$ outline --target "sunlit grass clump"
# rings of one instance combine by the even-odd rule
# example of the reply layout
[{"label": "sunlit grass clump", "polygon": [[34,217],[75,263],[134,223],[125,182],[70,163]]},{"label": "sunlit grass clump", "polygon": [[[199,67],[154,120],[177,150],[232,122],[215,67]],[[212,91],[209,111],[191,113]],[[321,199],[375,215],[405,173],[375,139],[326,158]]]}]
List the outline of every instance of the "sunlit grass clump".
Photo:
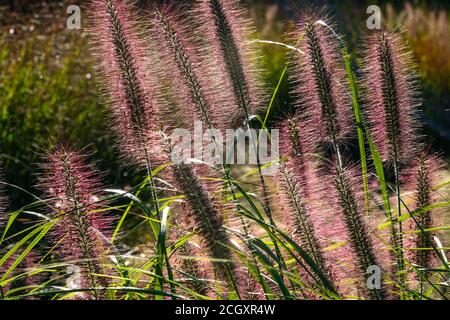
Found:
[{"label": "sunlit grass clump", "polygon": [[[260,60],[251,22],[236,0],[201,0],[190,6],[170,5],[136,8],[130,1],[92,0],[87,7],[90,12],[90,44],[95,61],[98,83],[108,107],[108,119],[115,136],[115,148],[123,165],[146,177],[136,185],[123,190],[103,186],[103,176],[88,159],[88,155],[62,139],[43,153],[36,181],[40,194],[33,194],[33,202],[14,212],[8,212],[7,194],[0,195],[0,298],[5,299],[300,299],[446,299],[450,269],[446,255],[443,218],[450,205],[443,195],[448,182],[441,180],[442,160],[427,147],[418,121],[420,85],[416,79],[412,58],[400,35],[387,29],[377,30],[361,36],[366,44],[357,68],[332,20],[324,10],[301,12],[289,44],[280,44],[290,49],[286,70],[294,102],[269,128],[266,120],[280,86],[272,93],[262,83]],[[212,132],[210,138],[216,152],[225,149],[215,130],[261,128],[271,134],[270,129],[280,129],[280,156],[274,163],[265,163],[258,157],[254,166],[205,163],[199,159],[180,162],[172,157],[177,141],[171,141],[171,133],[178,128],[194,131],[194,123],[199,121]],[[148,241],[137,247],[124,240],[137,228],[146,233]],[[255,137],[248,139],[248,151],[258,148],[260,140]],[[264,176],[264,168],[275,166],[274,177]],[[2,179],[0,187],[20,188]],[[248,173],[238,177],[239,168]]]}]

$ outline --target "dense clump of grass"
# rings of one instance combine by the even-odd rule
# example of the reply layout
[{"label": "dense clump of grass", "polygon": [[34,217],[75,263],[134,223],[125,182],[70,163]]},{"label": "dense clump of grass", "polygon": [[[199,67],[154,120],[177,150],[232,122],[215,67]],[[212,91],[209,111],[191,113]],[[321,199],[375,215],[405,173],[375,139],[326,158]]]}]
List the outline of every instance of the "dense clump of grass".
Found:
[{"label": "dense clump of grass", "polygon": [[[116,141],[116,146],[126,164],[147,171],[143,181],[124,190],[104,188],[94,167],[88,164],[86,156],[63,144],[45,155],[39,185],[45,199],[31,194],[35,202],[0,218],[0,285],[2,298],[143,299],[242,299],[255,298],[278,299],[386,299],[447,298],[441,286],[450,270],[442,245],[435,237],[442,208],[449,202],[439,202],[438,189],[448,184],[438,181],[438,158],[418,154],[411,146],[421,140],[416,131],[418,125],[414,115],[418,107],[411,62],[398,34],[384,31],[370,35],[363,62],[365,69],[361,82],[357,81],[344,43],[322,12],[301,16],[294,35],[289,62],[295,105],[286,111],[276,126],[281,129],[281,151],[275,191],[262,174],[263,163],[258,159],[256,169],[246,175],[256,175],[256,185],[249,186],[244,178],[235,178],[231,173],[235,167],[222,163],[210,166],[199,159],[169,160],[177,141],[170,141],[170,133],[179,127],[193,131],[195,121],[202,120],[209,129],[250,128],[265,104],[251,40],[251,27],[236,0],[203,0],[193,8],[153,5],[140,12],[128,1],[92,0],[90,6],[94,54]],[[142,228],[151,240],[138,247],[126,244],[128,222],[135,223],[131,229]],[[369,287],[369,268],[381,267],[384,274],[379,287]],[[357,131],[362,165],[352,163],[350,142]],[[412,254],[406,252],[403,239],[422,250]],[[211,139],[217,152],[224,147],[214,134]],[[378,191],[383,198],[384,216],[377,207]],[[364,90],[364,111],[360,110],[360,83]],[[263,128],[278,90],[278,85],[268,106]],[[407,190],[413,193],[413,205],[403,199]],[[390,171],[394,171],[394,187],[390,190],[388,180]],[[389,200],[395,196],[397,211],[396,216]],[[390,251],[396,263],[394,267],[384,251]],[[378,190],[372,189],[371,176],[378,181]],[[259,141],[250,139],[249,146],[257,149]],[[381,231],[389,227],[392,235],[386,238]],[[366,160],[371,158],[375,172],[371,172]],[[411,283],[407,283],[406,270],[411,272]],[[21,225],[23,217],[28,217],[30,224]],[[366,144],[372,157],[366,159]],[[200,29],[205,40],[196,36]]]}]

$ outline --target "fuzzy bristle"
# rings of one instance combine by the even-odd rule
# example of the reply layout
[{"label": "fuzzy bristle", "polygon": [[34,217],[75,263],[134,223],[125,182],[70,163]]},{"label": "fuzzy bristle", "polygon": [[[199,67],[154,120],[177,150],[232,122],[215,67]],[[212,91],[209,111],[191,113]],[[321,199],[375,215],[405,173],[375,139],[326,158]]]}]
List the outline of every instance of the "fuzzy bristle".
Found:
[{"label": "fuzzy bristle", "polygon": [[296,53],[293,70],[295,86],[294,95],[298,97],[296,108],[302,110],[307,116],[311,127],[315,128],[315,144],[339,143],[348,137],[352,127],[352,113],[350,96],[347,90],[347,80],[343,66],[343,61],[340,54],[338,38],[330,29],[332,25],[327,18],[315,14],[302,18],[294,35],[294,41],[303,54]]},{"label": "fuzzy bristle", "polygon": [[[103,212],[98,210],[104,205],[100,200],[102,196],[102,187],[99,175],[92,166],[85,163],[86,156],[65,146],[59,146],[52,152],[46,155],[47,160],[42,166],[44,173],[40,178],[39,188],[43,191],[48,199],[48,203],[52,209],[52,214],[58,220],[52,231],[53,236],[52,240],[56,243],[60,242],[57,248],[58,253],[67,263],[77,265],[82,271],[82,288],[106,287],[110,281],[106,278],[97,275],[107,272],[103,265],[108,259],[107,255],[109,246],[105,240],[109,238],[111,234],[110,224],[112,220]],[[90,298],[99,299],[104,292],[94,290],[89,294]]]},{"label": "fuzzy bristle", "polygon": [[301,125],[295,115],[283,121],[280,127],[280,140],[281,157],[280,172],[278,178],[278,183],[283,191],[282,198],[288,203],[284,207],[289,208],[290,215],[284,215],[296,238],[300,240],[305,250],[311,257],[316,264],[323,270],[327,269],[321,245],[316,232],[317,226],[315,226],[310,214],[310,203],[309,176],[314,173],[314,165],[307,151],[307,147],[303,146],[304,141],[300,139],[301,131],[304,133],[305,128],[298,130]]},{"label": "fuzzy bristle", "polygon": [[194,11],[200,22],[199,29],[202,35],[206,35],[209,53],[207,65],[220,74],[216,78],[219,82],[222,103],[219,116],[222,122],[226,123],[229,128],[241,126],[246,119],[260,111],[262,106],[262,97],[259,78],[260,71],[257,64],[258,55],[255,45],[249,44],[255,29],[249,20],[245,11],[236,0],[202,0]]},{"label": "fuzzy bristle", "polygon": [[191,223],[191,228],[201,236],[210,257],[219,261],[212,261],[219,279],[227,283],[231,291],[237,291],[233,284],[236,279],[235,271],[236,267],[233,261],[233,254],[230,248],[231,244],[229,236],[224,226],[223,219],[222,207],[213,197],[214,191],[199,180],[198,174],[192,165],[181,164],[174,167],[173,174],[176,183],[181,192],[185,195],[189,208],[186,222]]},{"label": "fuzzy bristle", "polygon": [[5,193],[5,187],[3,174],[2,170],[3,168],[3,164],[0,160],[0,235],[3,230],[4,224],[7,222],[8,218],[7,211],[6,213],[8,203],[8,199]]},{"label": "fuzzy bristle", "polygon": [[[355,253],[357,260],[357,266],[361,275],[363,275],[364,280],[367,280],[367,271],[370,266],[375,266],[382,267],[376,253],[367,223],[365,220],[360,201],[358,197],[357,186],[354,179],[359,175],[355,169],[343,169],[336,167],[333,177],[336,190],[336,203],[341,213],[350,241],[350,243]],[[370,298],[381,300],[386,298],[385,288],[383,286],[379,289],[366,290]]]},{"label": "fuzzy bristle", "polygon": [[[413,161],[411,166],[402,172],[403,182],[405,186],[405,190],[412,192],[412,205],[408,208],[412,212],[429,206],[439,201],[439,195],[434,189],[442,180],[441,174],[445,166],[442,160],[436,155],[431,155],[426,151],[422,151],[418,157]],[[415,266],[421,269],[428,269],[436,265],[437,259],[435,253],[431,251],[433,238],[434,233],[426,230],[439,225],[442,219],[442,211],[438,209],[432,209],[421,213],[413,218],[410,218],[409,226],[406,227],[411,231],[407,236],[406,243],[406,247],[413,250],[407,250],[407,256]]]},{"label": "fuzzy bristle", "polygon": [[415,156],[419,140],[417,133],[418,126],[417,115],[420,104],[416,82],[416,75],[413,69],[413,61],[411,53],[405,46],[400,34],[384,31],[373,33],[367,40],[364,62],[365,67],[363,80],[366,92],[365,113],[375,143],[384,161],[390,163],[398,162],[400,164],[405,164]]},{"label": "fuzzy bristle", "polygon": [[206,71],[200,66],[201,61],[199,49],[189,30],[190,22],[181,8],[166,5],[161,7],[155,5],[151,13],[151,21],[150,36],[156,48],[155,53],[159,58],[159,65],[164,72],[158,72],[163,82],[170,84],[165,89],[164,98],[168,103],[169,108],[168,113],[175,113],[183,128],[191,129],[195,121],[202,121],[208,129],[219,128],[220,122],[214,117],[213,106],[218,88],[208,79]]},{"label": "fuzzy bristle", "polygon": [[166,160],[162,157],[160,128],[158,101],[155,97],[158,86],[146,75],[151,74],[152,68],[146,57],[146,45],[139,33],[137,27],[138,21],[130,1],[105,0],[92,0],[89,7],[93,23],[91,30],[91,42],[93,46],[99,72],[105,82],[103,87],[108,101],[119,143],[119,149],[127,160],[142,166],[150,166],[150,170]]},{"label": "fuzzy bristle", "polygon": [[178,259],[174,262],[180,265],[180,272],[186,283],[188,287],[193,289],[197,293],[207,296],[212,296],[211,291],[207,283],[206,279],[208,275],[208,268],[203,261],[199,261],[200,251],[197,245],[187,241],[184,245],[179,248],[178,252],[181,257],[177,257]]}]

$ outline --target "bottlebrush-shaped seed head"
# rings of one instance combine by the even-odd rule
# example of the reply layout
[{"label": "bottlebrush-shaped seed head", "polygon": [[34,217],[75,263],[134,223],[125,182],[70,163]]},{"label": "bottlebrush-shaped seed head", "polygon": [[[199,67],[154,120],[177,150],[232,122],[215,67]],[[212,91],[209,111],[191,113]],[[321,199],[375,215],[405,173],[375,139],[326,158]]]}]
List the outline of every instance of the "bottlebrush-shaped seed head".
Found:
[{"label": "bottlebrush-shaped seed head", "polygon": [[[374,266],[382,268],[381,262],[378,253],[375,249],[373,238],[373,231],[370,230],[368,221],[364,218],[358,186],[361,184],[358,177],[358,171],[354,168],[340,168],[339,165],[334,165],[333,168],[329,168],[327,174],[321,178],[323,184],[326,180],[333,181],[332,187],[323,187],[321,202],[331,209],[340,221],[336,227],[335,238],[349,242],[345,250],[345,256],[337,257],[350,264],[354,276],[357,280],[358,286],[366,296],[372,299],[386,299],[386,292],[384,286],[380,288],[370,289],[365,285],[370,275],[367,271],[369,267]],[[341,279],[345,279],[345,276],[337,275]]]},{"label": "bottlebrush-shaped seed head", "polygon": [[175,113],[178,123],[185,128],[192,128],[195,121],[201,121],[209,128],[220,128],[220,123],[215,115],[221,113],[220,106],[215,105],[216,98],[219,88],[208,78],[208,74],[201,64],[201,53],[191,32],[192,21],[187,18],[183,7],[178,8],[174,6],[165,5],[160,7],[155,5],[150,14],[150,36],[156,48],[155,52],[159,61],[160,70],[159,75],[163,82],[169,85],[165,88],[164,97],[170,107],[166,112]]},{"label": "bottlebrush-shaped seed head", "polygon": [[92,0],[89,7],[92,18],[91,41],[97,61],[97,66],[101,77],[111,113],[117,136],[119,140],[118,146],[125,158],[139,165],[148,165],[148,163],[159,163],[165,161],[161,157],[163,153],[160,147],[160,129],[158,100],[154,98],[157,87],[148,75],[153,73],[151,64],[147,60],[145,50],[147,46],[142,40],[138,27],[136,18],[130,1],[106,0]]},{"label": "bottlebrush-shaped seed head", "polygon": [[300,239],[306,251],[320,267],[325,268],[325,263],[321,247],[315,231],[315,227],[310,215],[309,197],[310,199],[309,181],[310,175],[314,174],[314,164],[309,153],[307,152],[309,144],[303,145],[303,140],[299,137],[307,129],[303,128],[297,117],[293,116],[282,121],[280,125],[280,152],[281,158],[280,171],[278,177],[278,184],[281,188],[282,192],[281,198],[286,203],[284,207],[289,208],[290,215],[286,216],[286,220],[292,229],[295,236]]},{"label": "bottlebrush-shaped seed head", "polygon": [[242,125],[243,121],[260,111],[262,104],[262,93],[259,76],[260,72],[257,62],[259,55],[254,45],[249,44],[254,33],[254,28],[245,11],[236,0],[201,0],[194,12],[200,21],[199,29],[201,35],[207,38],[208,61],[207,65],[219,74],[215,77],[219,81],[217,85],[221,88],[220,92],[222,101],[220,121],[228,124],[229,128]]},{"label": "bottlebrush-shaped seed head", "polygon": [[197,260],[201,255],[199,246],[191,241],[187,241],[179,248],[178,253],[179,255],[175,257],[175,266],[178,265],[180,270],[179,272],[184,279],[188,287],[192,289],[197,293],[207,296],[211,296],[212,294],[206,280],[209,273],[208,267],[206,266],[204,261]]},{"label": "bottlebrush-shaped seed head", "polygon": [[316,128],[316,143],[321,144],[331,143],[334,145],[347,137],[351,130],[353,117],[349,92],[342,58],[340,54],[339,41],[335,34],[330,30],[332,26],[326,17],[317,14],[302,17],[297,27],[298,31],[294,33],[294,42],[303,53],[296,52],[294,56],[294,66],[292,70],[295,85],[293,94],[299,98],[295,106],[300,112],[306,114],[310,122],[309,126]]},{"label": "bottlebrush-shaped seed head", "polygon": [[363,64],[365,66],[363,80],[366,92],[365,97],[365,116],[369,124],[374,141],[384,161],[391,163],[396,162],[405,164],[414,157],[417,149],[418,140],[417,130],[419,125],[417,119],[418,108],[420,104],[416,82],[416,75],[413,69],[412,55],[403,42],[401,35],[383,30],[368,36]]},{"label": "bottlebrush-shaped seed head", "polygon": [[288,170],[293,173],[302,184],[302,189],[305,197],[308,195],[308,175],[315,166],[312,154],[315,150],[311,146],[313,145],[314,133],[313,128],[307,125],[306,119],[300,114],[296,114],[292,116],[289,115],[281,121],[278,127],[280,135],[280,153],[283,166]]},{"label": "bottlebrush-shaped seed head", "polygon": [[[444,162],[435,154],[431,155],[426,151],[422,151],[409,167],[402,172],[403,180],[406,190],[411,191],[413,200],[409,210],[412,212],[432,205],[439,201],[438,191],[434,189],[443,181],[441,174],[444,170]],[[408,256],[415,265],[420,268],[430,268],[437,260],[435,253],[430,250],[419,250],[421,249],[432,248],[432,241],[433,233],[425,230],[441,225],[442,221],[442,211],[438,209],[423,211],[415,216],[415,221],[411,218],[408,228],[411,232],[407,239],[407,247],[417,249],[408,251]],[[421,229],[426,231],[422,233]]]},{"label": "bottlebrush-shaped seed head", "polygon": [[184,196],[189,207],[188,214],[185,223],[190,223],[192,229],[201,236],[209,257],[220,261],[213,261],[215,272],[220,280],[224,281],[229,285],[229,289],[233,291],[233,282],[236,278],[232,252],[230,248],[231,244],[229,236],[224,226],[222,214],[223,214],[223,208],[218,202],[214,196],[214,186],[205,184],[200,181],[196,171],[192,165],[180,164],[182,165],[175,165],[173,172],[175,183]]},{"label": "bottlebrush-shaped seed head", "polygon": [[[108,245],[106,240],[111,236],[110,224],[112,220],[99,210],[104,207],[100,200],[102,195],[100,177],[93,166],[85,163],[86,156],[65,146],[59,146],[52,152],[46,155],[47,160],[42,166],[44,173],[40,178],[39,187],[49,199],[47,203],[52,209],[53,216],[58,219],[53,231],[53,241],[58,244],[57,249],[60,256],[64,258],[67,263],[76,265],[82,269],[82,288],[104,287],[108,285],[108,278],[96,276],[107,272],[103,265],[108,259]],[[90,294],[90,298],[101,298],[102,293],[94,291]]]}]

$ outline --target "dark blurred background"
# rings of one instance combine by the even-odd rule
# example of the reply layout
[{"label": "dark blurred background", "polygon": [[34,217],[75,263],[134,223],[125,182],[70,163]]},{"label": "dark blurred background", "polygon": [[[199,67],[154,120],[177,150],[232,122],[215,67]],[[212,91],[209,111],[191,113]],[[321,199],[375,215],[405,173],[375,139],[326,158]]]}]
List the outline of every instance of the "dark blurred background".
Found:
[{"label": "dark blurred background", "polygon": [[[69,4],[84,4],[81,1],[13,1],[0,0],[0,154],[4,163],[6,179],[10,183],[34,192],[32,187],[36,182],[37,163],[41,161],[42,149],[50,145],[53,137],[60,135],[75,142],[81,147],[88,146],[100,168],[107,173],[107,184],[122,187],[138,182],[130,178],[136,176],[120,165],[114,145],[112,134],[105,120],[105,108],[102,100],[99,96],[87,43],[87,35],[83,30],[67,30],[66,25],[66,9]],[[244,2],[256,23],[260,40],[287,41],[285,34],[291,30],[295,18],[302,9],[309,6],[327,6],[337,19],[339,32],[344,34],[351,50],[356,52],[366,30],[367,5],[377,4],[382,8],[383,22],[394,28],[404,28],[419,67],[423,89],[423,122],[428,136],[435,149],[442,150],[445,156],[450,155],[450,80],[450,42],[449,23],[450,1],[313,1],[249,0]],[[272,92],[285,65],[287,51],[280,47],[257,44],[264,52],[268,93]],[[277,110],[289,107],[290,101],[288,83],[284,81],[275,105]],[[12,207],[17,208],[31,200],[27,194],[11,187]],[[87,26],[86,16],[82,9],[82,28]]]}]

